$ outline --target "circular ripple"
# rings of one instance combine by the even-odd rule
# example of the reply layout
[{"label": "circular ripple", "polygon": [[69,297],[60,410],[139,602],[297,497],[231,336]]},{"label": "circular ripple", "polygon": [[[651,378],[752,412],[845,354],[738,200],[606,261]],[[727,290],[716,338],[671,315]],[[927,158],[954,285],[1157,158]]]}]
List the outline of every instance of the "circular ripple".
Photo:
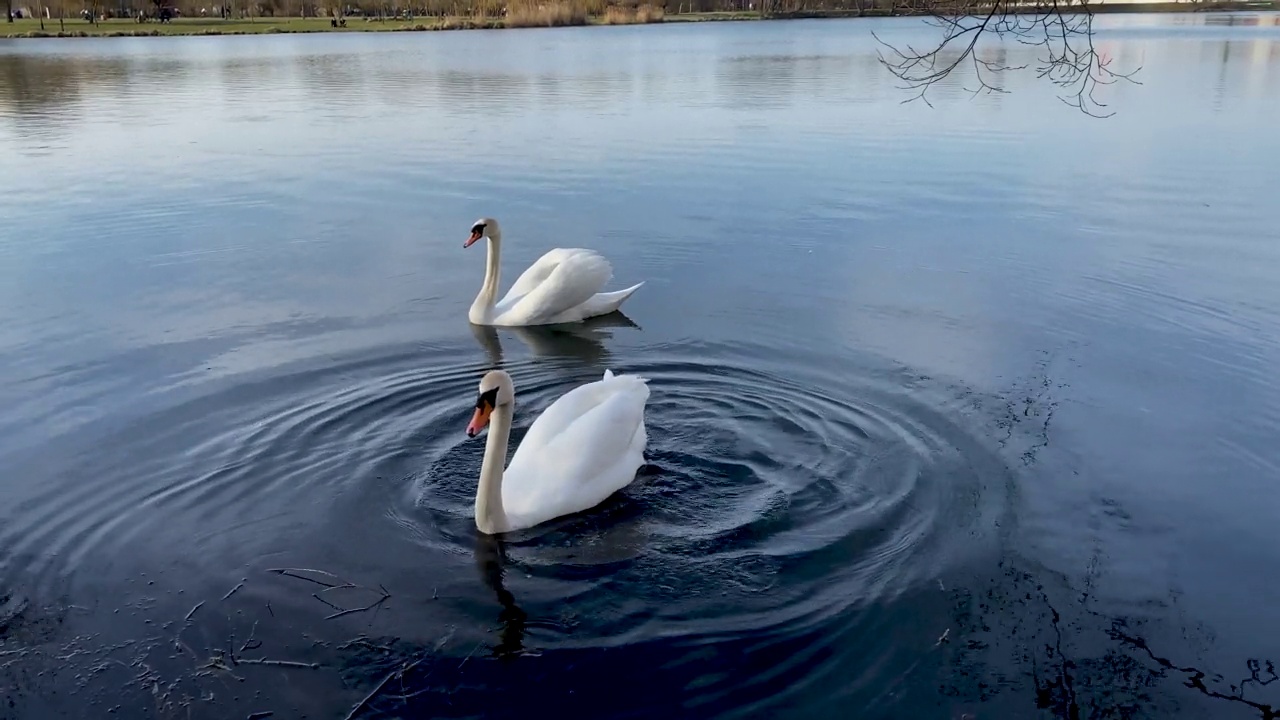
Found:
[{"label": "circular ripple", "polygon": [[[598,508],[504,538],[505,556],[528,577],[518,583],[531,602],[566,603],[593,610],[545,636],[548,643],[607,647],[649,637],[752,634],[764,630],[785,637],[826,625],[849,608],[891,602],[895,596],[933,583],[966,553],[980,551],[982,538],[1003,511],[1008,470],[992,450],[958,423],[959,398],[942,392],[904,386],[910,377],[861,375],[849,368],[817,373],[761,348],[666,346],[645,361],[614,369],[650,378],[648,466],[632,484]],[[421,544],[437,552],[471,552],[473,503],[484,442],[462,438],[462,416],[455,412],[430,426],[436,436],[453,438],[415,480],[414,505],[393,511]],[[595,373],[565,374],[530,367],[513,370],[517,401],[512,453],[536,415],[573,386],[599,378]],[[753,365],[702,359],[747,356]]]},{"label": "circular ripple", "polygon": [[[546,660],[553,675],[563,662],[588,662],[632,674],[659,656],[697,702],[769,696],[775,703],[836,673],[856,673],[841,688],[873,687],[911,663],[888,627],[914,618],[919,596],[975,553],[985,553],[1006,507],[1009,471],[985,441],[981,413],[970,411],[963,393],[861,359],[808,357],[753,346],[686,343],[650,347],[629,361],[612,359],[595,337],[518,332],[534,358],[507,360],[494,333],[477,335],[483,354],[468,346],[400,349],[233,385],[127,426],[86,438],[23,466],[33,488],[0,526],[1,585],[31,587],[122,576],[129,570],[179,566],[182,584],[218,585],[232,574],[275,566],[279,554],[389,587],[400,603],[377,618],[388,632],[435,647],[440,693],[460,703],[459,682],[500,689],[511,680],[466,660],[483,644],[492,645],[493,590],[508,624],[493,650],[614,654],[591,660]],[[650,378],[648,466],[632,484],[597,508],[493,541],[477,537],[472,508],[484,442],[463,433],[479,377],[496,364],[512,372],[518,394],[512,450],[538,414],[571,387],[598,379],[606,368]],[[311,592],[252,585],[236,597],[263,599],[278,612],[309,611]],[[286,641],[272,632],[269,611],[258,630],[263,641]],[[734,670],[737,654],[768,669]]]},{"label": "circular ripple", "polygon": [[250,557],[255,540],[274,539],[314,522],[318,509],[365,476],[363,470],[397,449],[395,444],[416,424],[430,424],[465,400],[477,371],[473,349],[462,346],[386,354],[273,377],[205,396],[136,423],[61,443],[74,449],[46,453],[24,465],[22,473],[41,478],[37,489],[15,507],[0,532],[8,572],[22,572],[25,585],[48,586],[92,563],[98,575],[116,558],[153,551],[168,560],[185,555],[183,562],[225,561],[225,551]]}]

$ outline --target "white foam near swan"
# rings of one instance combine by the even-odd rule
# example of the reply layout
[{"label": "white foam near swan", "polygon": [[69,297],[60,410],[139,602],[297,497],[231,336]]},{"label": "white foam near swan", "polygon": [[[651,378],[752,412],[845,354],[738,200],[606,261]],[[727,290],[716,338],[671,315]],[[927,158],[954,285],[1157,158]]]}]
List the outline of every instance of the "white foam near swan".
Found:
[{"label": "white foam near swan", "polygon": [[500,257],[502,234],[497,221],[491,218],[482,218],[474,224],[464,249],[483,237],[488,239],[486,271],[482,287],[468,313],[470,322],[477,325],[523,326],[570,323],[616,311],[644,282],[619,291],[605,293],[600,291],[612,277],[613,272],[610,262],[594,251],[580,248],[557,248],[550,250],[524,271],[501,300],[496,300],[500,282]]},{"label": "white foam near swan", "polygon": [[601,380],[576,387],[560,397],[535,420],[504,471],[503,464],[506,457],[515,401],[514,385],[508,372],[494,369],[481,378],[475,411],[466,431],[470,438],[489,426],[475,502],[475,524],[482,533],[495,534],[533,527],[550,519],[590,509],[632,482],[645,462],[644,451],[648,440],[643,416],[649,393],[647,379],[632,375],[615,375],[608,369]]}]

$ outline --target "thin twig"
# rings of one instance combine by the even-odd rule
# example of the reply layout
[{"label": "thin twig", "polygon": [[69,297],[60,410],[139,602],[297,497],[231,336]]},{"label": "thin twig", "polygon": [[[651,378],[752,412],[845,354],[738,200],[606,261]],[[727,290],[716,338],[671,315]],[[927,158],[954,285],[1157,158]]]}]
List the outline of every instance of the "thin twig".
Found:
[{"label": "thin twig", "polygon": [[352,720],[362,710],[376,697],[378,696],[385,687],[391,680],[396,678],[403,679],[404,675],[413,669],[422,662],[424,658],[420,658],[403,666],[397,670],[393,671],[383,678],[376,687],[355,706],[353,707],[344,720]]},{"label": "thin twig", "polygon": [[319,591],[322,594],[335,590],[352,589],[361,589],[361,586],[348,582],[344,582],[344,584],[327,587],[326,589]]},{"label": "thin twig", "polygon": [[[373,591],[373,589],[355,584],[327,571],[308,568],[272,568],[267,571],[304,580],[323,585],[325,589],[313,594],[314,598],[336,611],[327,616],[326,620],[333,619],[347,615],[370,610],[377,610],[391,595],[382,584],[377,585],[382,594],[378,599],[363,607],[355,608],[342,608],[320,596],[333,590],[352,589],[360,589]],[[297,573],[316,573],[331,578],[337,582],[329,582],[306,576]]]},{"label": "thin twig", "polygon": [[344,609],[326,600],[317,593],[312,593],[313,597],[321,602],[326,605],[335,610],[340,611],[344,610]]},{"label": "thin twig", "polygon": [[[362,646],[369,649],[377,649],[387,653],[393,652],[392,648],[388,645],[384,645],[373,643],[366,636],[362,635],[344,643],[337,648],[340,650],[347,650],[357,646]],[[394,642],[400,638],[396,637],[390,642]]]},{"label": "thin twig", "polygon": [[[204,665],[198,667],[196,675],[197,677],[212,673],[210,671],[217,670],[225,672],[237,680],[243,682],[244,678],[233,672],[221,655],[215,655]],[[150,677],[154,677],[154,672],[148,667],[144,665],[147,671],[139,676],[139,681],[144,681]]]},{"label": "thin twig", "polygon": [[316,669],[321,667],[320,663],[312,663],[284,660],[276,660],[265,658],[250,659],[246,658],[239,658],[238,664],[260,665],[297,668],[306,669]]},{"label": "thin twig", "polygon": [[900,49],[886,42],[873,32],[873,36],[890,54],[879,53],[880,62],[903,83],[903,88],[918,91],[902,102],[920,100],[931,106],[926,94],[930,88],[969,61],[978,84],[973,94],[1008,92],[993,82],[991,75],[1011,70],[1025,70],[1027,65],[1014,66],[978,57],[977,42],[983,34],[993,34],[1001,39],[1011,37],[1020,44],[1041,50],[1036,76],[1069,91],[1060,100],[1094,117],[1107,117],[1114,113],[1099,114],[1093,109],[1107,106],[1094,95],[1099,85],[1111,85],[1122,79],[1137,83],[1133,78],[1140,68],[1126,74],[1110,68],[1112,60],[1097,49],[1094,42],[1094,12],[1089,4],[1100,0],[1083,0],[1076,4],[1061,0],[1039,0],[1033,5],[1016,4],[1007,0],[930,0],[923,11],[930,16],[925,23],[942,30],[941,41],[930,50],[918,50],[909,44]]},{"label": "thin twig", "polygon": [[458,668],[461,669],[474,653],[474,652],[480,648],[483,643],[483,641],[477,643],[459,665]]},{"label": "thin twig", "polygon": [[223,601],[227,600],[245,585],[245,581],[241,581],[225,595],[222,598]]},{"label": "thin twig", "polygon": [[262,644],[260,640],[256,640],[256,631],[257,621],[255,621],[251,629],[251,633],[249,637],[241,647],[239,652],[243,652],[259,648]]},{"label": "thin twig", "polygon": [[[433,691],[435,688],[426,687],[411,693],[406,692],[403,681],[405,674],[419,664],[423,658],[420,659],[404,667],[399,674],[399,678],[401,685],[401,692],[399,695],[389,696],[387,697],[403,702]],[[430,676],[433,671],[429,670],[423,679]]]},{"label": "thin twig", "polygon": [[372,603],[364,607],[343,610],[332,614],[326,617],[326,620],[335,618],[354,613],[361,612],[376,608],[392,596],[385,594]]},{"label": "thin twig", "polygon": [[298,573],[307,572],[321,574],[333,578],[342,582],[342,584],[351,585],[334,574],[326,571],[306,568],[271,568],[266,571],[278,574],[308,581],[328,587],[339,587],[340,585],[331,584],[317,579],[297,574]]},{"label": "thin twig", "polygon": [[200,601],[190,610],[184,619],[184,623],[190,621],[197,610],[205,604],[205,601]]}]

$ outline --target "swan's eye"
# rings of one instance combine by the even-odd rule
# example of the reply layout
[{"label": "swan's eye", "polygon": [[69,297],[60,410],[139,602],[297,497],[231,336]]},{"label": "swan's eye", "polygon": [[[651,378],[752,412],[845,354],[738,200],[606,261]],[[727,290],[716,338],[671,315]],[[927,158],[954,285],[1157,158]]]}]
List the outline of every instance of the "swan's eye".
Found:
[{"label": "swan's eye", "polygon": [[483,236],[486,228],[486,224],[476,224],[471,230],[472,235],[478,237]]}]

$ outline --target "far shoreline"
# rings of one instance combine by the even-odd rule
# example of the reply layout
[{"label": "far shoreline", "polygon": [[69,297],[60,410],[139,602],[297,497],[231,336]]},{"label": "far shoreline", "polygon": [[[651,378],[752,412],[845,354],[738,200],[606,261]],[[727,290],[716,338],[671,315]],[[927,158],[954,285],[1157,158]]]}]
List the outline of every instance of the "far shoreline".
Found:
[{"label": "far shoreline", "polygon": [[[21,30],[0,33],[0,38],[171,37],[279,34],[422,32],[475,29],[512,29],[542,27],[579,27],[617,25],[763,21],[811,19],[846,19],[864,17],[927,17],[926,13],[890,9],[805,11],[764,15],[754,11],[726,11],[666,14],[659,8],[644,6],[631,10],[611,8],[605,15],[592,16],[565,14],[553,6],[550,12],[531,17],[423,16],[408,19],[352,16],[346,18],[346,27],[332,27],[329,17],[180,18],[164,23],[153,21],[142,23],[130,18],[114,18],[93,23],[82,19],[44,19],[44,30],[40,29],[40,18],[21,18],[5,25]],[[1105,3],[1089,6],[1093,15],[1227,12],[1267,12],[1280,10],[1280,0],[1223,0],[1215,2],[1135,2]],[[1029,6],[1025,12],[1037,12]]]}]

